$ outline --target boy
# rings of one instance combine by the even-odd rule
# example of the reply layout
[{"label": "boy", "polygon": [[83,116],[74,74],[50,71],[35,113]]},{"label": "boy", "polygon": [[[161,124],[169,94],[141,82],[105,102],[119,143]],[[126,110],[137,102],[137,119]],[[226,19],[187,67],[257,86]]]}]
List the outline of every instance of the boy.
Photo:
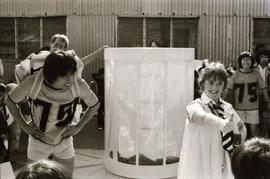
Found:
[{"label": "boy", "polygon": [[[74,164],[74,153],[73,140],[72,136],[77,134],[83,127],[93,116],[99,108],[99,103],[97,98],[84,80],[78,77],[77,72],[77,66],[73,55],[62,51],[56,51],[50,53],[46,58],[43,68],[36,73],[27,77],[20,85],[9,94],[6,103],[11,113],[18,122],[23,130],[29,135],[28,153],[27,154],[29,159],[36,161],[43,158],[48,158],[49,156],[53,156],[55,160],[67,166],[72,175]],[[31,113],[32,119],[24,119],[17,104],[24,100],[28,95],[31,101]],[[84,115],[76,125],[73,121],[76,105],[81,99],[88,107]]]}]

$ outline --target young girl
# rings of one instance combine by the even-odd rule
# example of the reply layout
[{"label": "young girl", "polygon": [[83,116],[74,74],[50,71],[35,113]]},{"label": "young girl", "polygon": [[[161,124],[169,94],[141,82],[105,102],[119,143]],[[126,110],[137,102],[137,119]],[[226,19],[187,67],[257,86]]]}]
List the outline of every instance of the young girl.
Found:
[{"label": "young girl", "polygon": [[[259,125],[259,94],[263,94],[264,99],[269,102],[265,83],[261,75],[258,71],[254,69],[253,65],[254,65],[255,61],[250,52],[242,52],[238,58],[238,68],[229,81],[223,97],[225,98],[232,92],[234,96],[234,107],[236,111],[242,120],[246,124],[248,131],[248,137],[258,136],[259,134],[258,123]],[[258,93],[261,91],[263,93]]]},{"label": "young girl", "polygon": [[246,128],[239,117],[230,104],[221,99],[220,95],[226,87],[227,81],[227,75],[224,66],[220,63],[210,63],[205,69],[205,70],[201,77],[200,84],[203,90],[203,92],[200,98],[193,101],[186,107],[188,116],[186,121],[178,172],[178,178],[183,179],[216,179],[233,178],[230,163],[230,154],[233,148],[233,139],[232,135],[238,136],[238,144],[246,138]]}]

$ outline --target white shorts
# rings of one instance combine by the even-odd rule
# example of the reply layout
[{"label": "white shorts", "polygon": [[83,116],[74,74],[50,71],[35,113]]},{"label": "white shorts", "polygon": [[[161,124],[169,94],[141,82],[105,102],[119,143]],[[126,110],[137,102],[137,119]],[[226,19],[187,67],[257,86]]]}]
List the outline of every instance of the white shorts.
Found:
[{"label": "white shorts", "polygon": [[252,124],[259,124],[259,111],[257,110],[244,111],[240,111],[236,110],[237,113],[243,122],[243,123]]},{"label": "white shorts", "polygon": [[73,138],[71,137],[65,139],[59,144],[55,146],[52,146],[44,143],[36,139],[35,139],[31,136],[29,136],[29,140],[27,154],[28,158],[34,161],[36,161],[41,159],[48,158],[52,153],[56,158],[65,159],[69,159],[73,157],[74,157],[75,152],[74,151],[73,142]]}]

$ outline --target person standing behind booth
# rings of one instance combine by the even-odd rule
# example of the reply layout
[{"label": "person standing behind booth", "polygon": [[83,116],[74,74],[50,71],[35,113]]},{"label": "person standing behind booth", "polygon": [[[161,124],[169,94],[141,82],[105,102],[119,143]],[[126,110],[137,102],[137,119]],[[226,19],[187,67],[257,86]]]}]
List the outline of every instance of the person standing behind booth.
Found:
[{"label": "person standing behind booth", "polygon": [[220,95],[226,87],[227,83],[227,75],[224,66],[220,63],[210,63],[205,69],[202,75],[200,82],[203,92],[200,98],[193,101],[186,106],[187,116],[184,132],[179,164],[178,175],[178,179],[233,179],[233,175],[231,170],[230,157],[234,144],[238,144],[245,140],[246,134],[246,128],[241,120],[230,104],[221,99]]},{"label": "person standing behind booth", "polygon": [[[50,53],[46,58],[43,68],[36,73],[27,77],[26,79],[19,84],[17,88],[12,91],[8,96],[6,103],[15,120],[17,120],[22,129],[29,135],[29,139],[27,155],[30,160],[35,161],[52,156],[57,161],[68,167],[71,176],[74,168],[74,153],[73,140],[72,136],[77,134],[95,114],[98,109],[99,105],[98,99],[90,89],[87,83],[76,74],[77,70],[77,66],[74,57],[68,53],[61,51],[56,51]],[[31,100],[31,114],[32,118],[26,120],[21,114],[17,104],[24,100],[28,95]],[[81,99],[88,107],[84,115],[77,124],[73,122],[76,106]]]},{"label": "person standing behind booth", "polygon": [[152,39],[149,43],[149,47],[162,47],[162,42],[158,39]]}]

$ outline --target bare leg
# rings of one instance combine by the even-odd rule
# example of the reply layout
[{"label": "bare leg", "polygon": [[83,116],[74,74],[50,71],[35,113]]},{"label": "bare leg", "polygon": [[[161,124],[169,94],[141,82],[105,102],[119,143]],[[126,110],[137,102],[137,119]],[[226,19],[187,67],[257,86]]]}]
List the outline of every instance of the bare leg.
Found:
[{"label": "bare leg", "polygon": [[250,131],[251,137],[259,136],[259,132],[258,125],[256,124],[249,124],[250,128]]}]

